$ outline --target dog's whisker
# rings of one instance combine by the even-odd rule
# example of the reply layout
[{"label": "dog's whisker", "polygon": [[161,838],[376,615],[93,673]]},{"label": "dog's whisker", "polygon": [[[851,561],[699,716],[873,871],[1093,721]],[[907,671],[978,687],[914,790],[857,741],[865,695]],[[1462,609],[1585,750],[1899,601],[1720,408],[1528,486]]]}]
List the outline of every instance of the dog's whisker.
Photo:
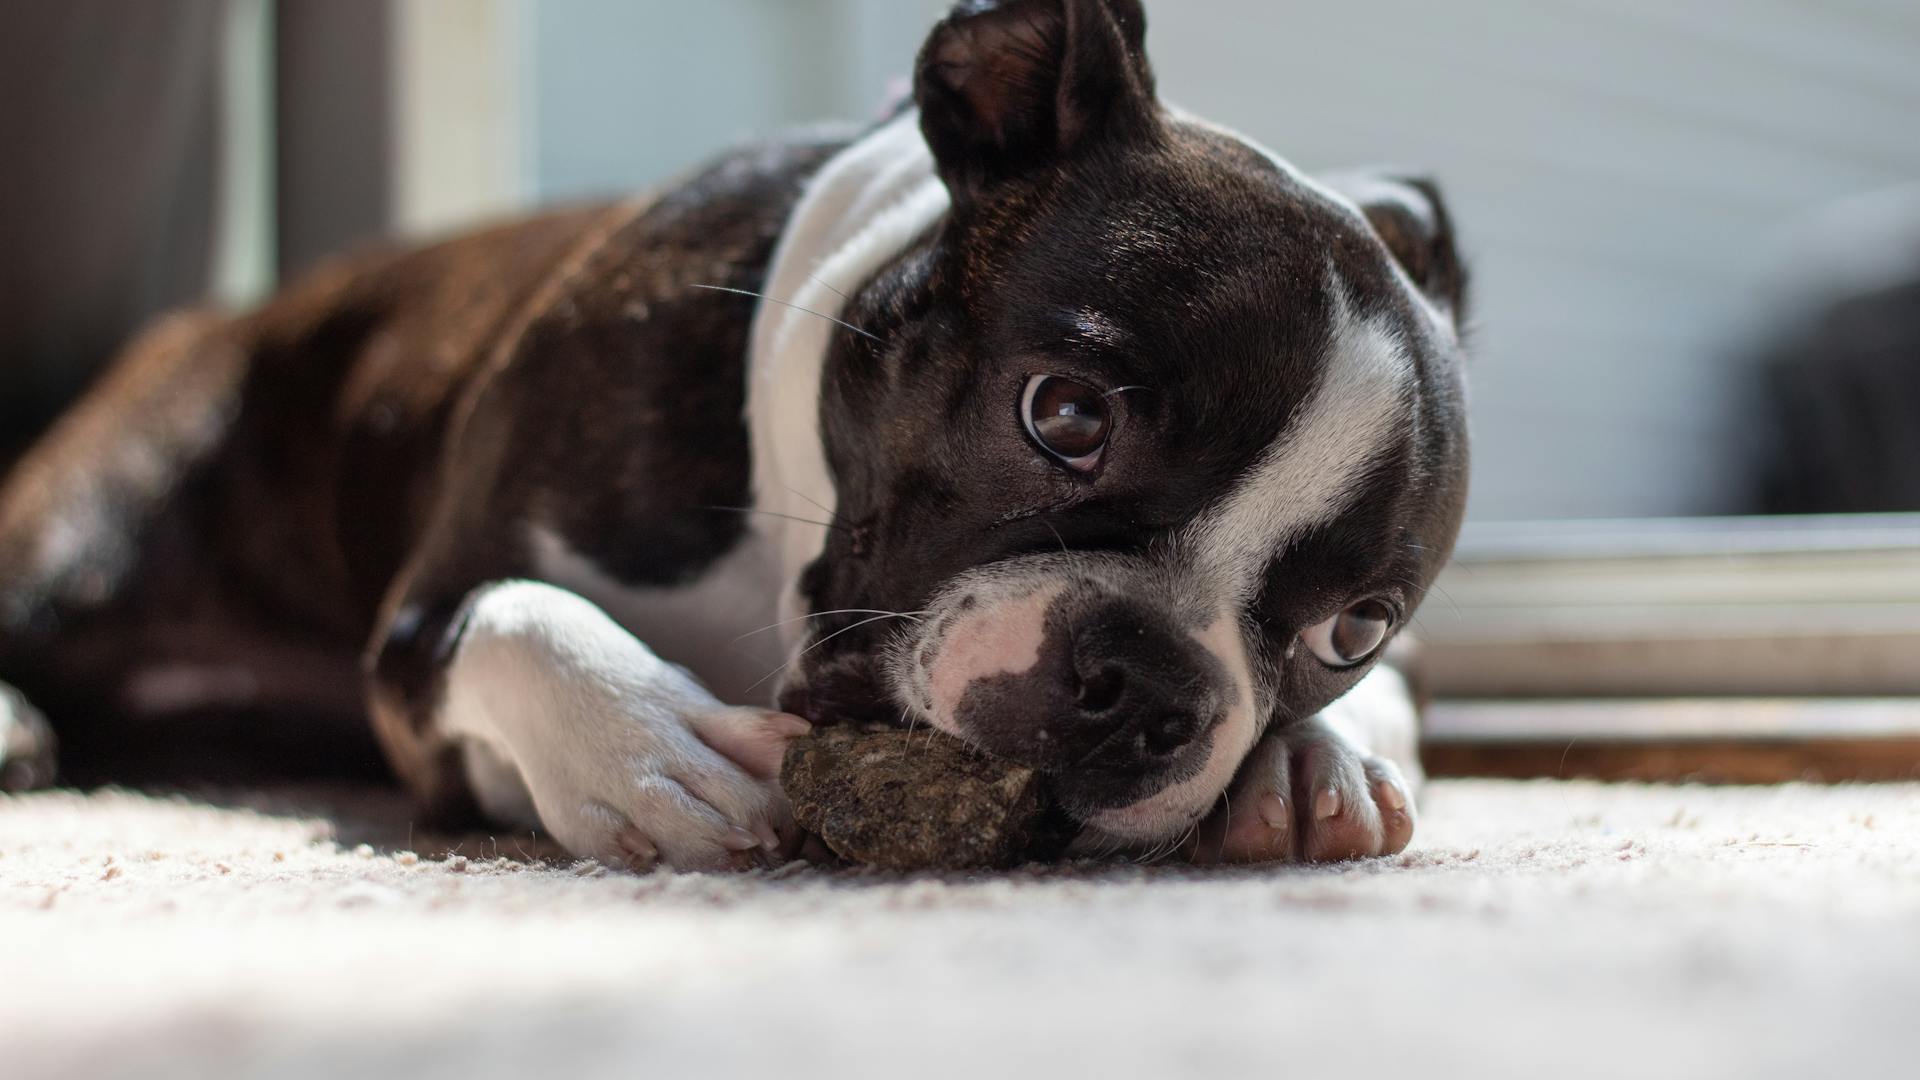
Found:
[{"label": "dog's whisker", "polygon": [[828,611],[815,612],[783,620],[748,632],[733,639],[735,642],[792,624],[816,618],[822,618],[835,615],[852,614],[905,617],[920,621],[916,616],[925,613],[903,613],[887,611],[882,609],[840,609]]},{"label": "dog's whisker", "polygon": [[873,618],[862,620],[813,642],[790,659],[745,689],[750,692],[790,668],[810,653],[837,637],[870,624],[891,619],[906,619],[916,622],[921,621],[921,617],[931,613],[926,611],[909,613],[885,613]]},{"label": "dog's whisker", "polygon": [[1152,862],[1157,863],[1170,857],[1177,849],[1188,833],[1184,831],[1167,839],[1156,851]]},{"label": "dog's whisker", "polygon": [[791,493],[826,513],[836,522],[841,522],[843,516],[839,512],[799,490],[788,485],[781,485]]},{"label": "dog's whisker", "polygon": [[1167,848],[1159,855],[1164,859],[1171,859],[1180,853],[1182,848],[1187,846],[1187,842],[1200,832],[1200,821],[1190,823],[1179,835],[1167,841]]},{"label": "dog's whisker", "polygon": [[1221,795],[1221,810],[1223,825],[1220,831],[1220,841],[1213,857],[1213,863],[1217,865],[1225,861],[1225,852],[1233,820],[1231,805],[1231,791],[1224,791]]},{"label": "dog's whisker", "polygon": [[1201,822],[1197,820],[1179,839],[1172,850],[1176,852],[1186,847],[1189,842],[1194,841],[1199,833]]},{"label": "dog's whisker", "polygon": [[846,321],[799,305],[777,299],[758,292],[730,287],[699,284],[693,284],[691,288],[720,292],[755,298],[831,322],[880,344],[884,344],[884,340],[878,336]]},{"label": "dog's whisker", "polygon": [[1119,395],[1123,393],[1141,391],[1146,392],[1157,392],[1154,388],[1142,385],[1129,385],[1115,388],[1106,392],[1101,396],[1104,398],[1110,398]]},{"label": "dog's whisker", "polygon": [[1175,852],[1181,844],[1190,833],[1191,829],[1171,837],[1152,846],[1140,861],[1142,865],[1154,865],[1165,859]]},{"label": "dog's whisker", "polygon": [[811,280],[832,292],[848,303],[852,303],[851,297],[810,270],[807,275]]},{"label": "dog's whisker", "polygon": [[846,532],[853,531],[847,526],[831,522],[826,522],[764,509],[710,505],[699,508],[711,511],[766,516],[829,529]]}]

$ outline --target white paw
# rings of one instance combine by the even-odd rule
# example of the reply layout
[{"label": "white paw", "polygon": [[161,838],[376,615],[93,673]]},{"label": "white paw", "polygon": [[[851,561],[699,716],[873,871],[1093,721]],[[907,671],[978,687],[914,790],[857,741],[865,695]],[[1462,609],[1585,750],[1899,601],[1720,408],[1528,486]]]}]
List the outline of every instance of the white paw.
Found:
[{"label": "white paw", "polygon": [[[779,851],[789,812],[777,780],[787,742],[810,729],[805,721],[782,712],[724,706],[680,668],[663,661],[587,601],[547,585],[514,583],[495,587],[477,601],[448,680],[441,722],[447,734],[487,745],[496,777],[509,762],[544,829],[576,854],[634,868],[737,869],[762,864]],[[511,803],[497,790],[482,805]]]},{"label": "white paw", "polygon": [[54,753],[55,741],[49,724],[18,692],[4,683],[0,683],[0,792],[26,791],[51,785],[55,776]]},{"label": "white paw", "polygon": [[688,713],[621,718],[600,726],[600,736],[569,747],[556,745],[523,757],[520,767],[539,818],[553,836],[577,854],[639,871],[664,866],[682,870],[746,869],[773,861],[782,849],[781,833],[789,823],[789,810],[777,780],[787,742],[810,729],[797,717],[762,709],[717,707]]},{"label": "white paw", "polygon": [[1398,853],[1406,848],[1414,833],[1416,814],[1411,786],[1393,762],[1365,751],[1322,718],[1315,718],[1266,735],[1246,760],[1223,805],[1203,826],[1193,845],[1193,858],[1205,862],[1327,862]]}]

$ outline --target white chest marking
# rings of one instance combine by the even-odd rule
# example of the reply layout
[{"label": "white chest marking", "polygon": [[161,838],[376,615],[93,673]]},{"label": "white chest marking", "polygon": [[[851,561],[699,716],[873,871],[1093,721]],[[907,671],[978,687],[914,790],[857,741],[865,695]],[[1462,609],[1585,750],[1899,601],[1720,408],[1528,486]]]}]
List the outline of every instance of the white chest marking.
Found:
[{"label": "white chest marking", "polygon": [[[774,257],[763,292],[783,304],[762,303],[755,316],[750,347],[747,416],[753,447],[755,508],[804,519],[818,519],[838,504],[819,429],[820,395],[827,354],[835,336],[851,332],[820,315],[840,317],[846,309],[846,294],[858,289],[937,222],[950,207],[949,194],[938,179],[915,112],[909,112],[837,155],[816,175],[790,219]],[[755,525],[771,537],[785,586],[779,618],[790,621],[802,614],[792,584],[823,547],[824,528],[767,516]],[[779,635],[790,644],[804,631],[804,622],[792,621]]]}]

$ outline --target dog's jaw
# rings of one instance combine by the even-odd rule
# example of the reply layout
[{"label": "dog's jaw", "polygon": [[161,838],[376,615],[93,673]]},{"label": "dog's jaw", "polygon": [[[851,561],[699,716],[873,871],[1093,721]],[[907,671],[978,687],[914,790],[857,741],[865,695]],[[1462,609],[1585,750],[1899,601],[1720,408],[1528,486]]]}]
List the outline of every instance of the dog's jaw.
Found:
[{"label": "dog's jaw", "polygon": [[[1049,615],[1070,587],[1091,587],[1115,596],[1150,597],[1199,594],[1197,587],[1166,584],[1178,580],[1177,572],[1134,559],[1055,553],[1009,564],[985,567],[958,579],[931,604],[926,617],[891,650],[885,675],[911,719],[976,745],[982,738],[963,719],[962,701],[973,687],[1007,676],[1025,676],[1041,663]],[[1137,849],[1179,839],[1213,808],[1259,734],[1265,712],[1246,649],[1246,634],[1237,610],[1168,602],[1165,610],[1177,609],[1191,639],[1213,657],[1224,676],[1220,716],[1211,731],[1206,754],[1184,777],[1126,805],[1084,808],[1075,812],[1087,832],[1083,842],[1099,848]],[[1051,734],[1044,723],[1034,734],[1044,742]]]}]

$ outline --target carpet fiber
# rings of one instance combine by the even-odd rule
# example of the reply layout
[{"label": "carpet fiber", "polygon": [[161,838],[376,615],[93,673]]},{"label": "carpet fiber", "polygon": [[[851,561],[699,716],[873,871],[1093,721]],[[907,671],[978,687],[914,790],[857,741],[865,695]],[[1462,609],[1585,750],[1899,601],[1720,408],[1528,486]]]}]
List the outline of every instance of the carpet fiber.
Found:
[{"label": "carpet fiber", "polygon": [[115,792],[0,798],[0,1074],[7,1077],[440,1076],[1117,1076],[1677,1076],[1916,1075],[1913,1025],[1920,996],[1920,787],[1675,788],[1552,783],[1444,782],[1430,789],[1416,847],[1402,857],[1340,867],[1223,872],[1107,867],[941,880],[790,870],[735,878],[615,875],[514,838],[410,836],[404,806],[391,796],[304,791],[192,801]]}]

